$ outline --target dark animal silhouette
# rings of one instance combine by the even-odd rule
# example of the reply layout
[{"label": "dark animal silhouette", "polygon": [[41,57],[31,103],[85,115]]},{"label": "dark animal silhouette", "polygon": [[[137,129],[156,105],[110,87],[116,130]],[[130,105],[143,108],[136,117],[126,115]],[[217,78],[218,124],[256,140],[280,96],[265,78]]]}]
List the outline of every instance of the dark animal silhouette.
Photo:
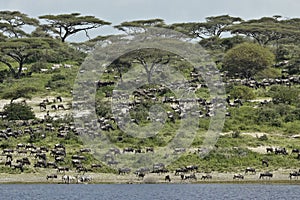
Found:
[{"label": "dark animal silhouette", "polygon": [[166,175],[168,176],[165,176],[165,181],[167,181],[171,182],[171,180],[170,175]]},{"label": "dark animal silhouette", "polygon": [[212,179],[212,176],[210,175],[204,175],[201,177],[201,181],[203,178],[203,180],[208,179]]},{"label": "dark animal silhouette", "polygon": [[52,175],[47,175],[46,178],[47,180],[51,178],[53,181],[53,179],[58,177],[57,176],[56,174],[50,174]]},{"label": "dark animal silhouette", "polygon": [[245,174],[247,174],[249,172],[256,174],[256,172],[255,168],[247,167],[245,170]]},{"label": "dark animal silhouette", "polygon": [[39,104],[40,110],[43,111],[47,110],[46,104],[43,102]]},{"label": "dark animal silhouette", "polygon": [[273,174],[269,172],[264,172],[266,173],[261,173],[259,177],[259,179],[264,179],[265,177],[269,178],[269,179],[273,177]]},{"label": "dark animal silhouette", "polygon": [[297,180],[299,175],[300,177],[300,173],[296,171],[293,171],[295,172],[291,172],[289,175],[289,177],[291,180],[293,176],[296,177]]},{"label": "dark animal silhouette", "polygon": [[262,160],[262,165],[264,166],[265,164],[267,168],[269,166],[269,164],[268,160]]},{"label": "dark animal silhouette", "polygon": [[233,179],[244,179],[244,176],[240,174],[234,174]]}]

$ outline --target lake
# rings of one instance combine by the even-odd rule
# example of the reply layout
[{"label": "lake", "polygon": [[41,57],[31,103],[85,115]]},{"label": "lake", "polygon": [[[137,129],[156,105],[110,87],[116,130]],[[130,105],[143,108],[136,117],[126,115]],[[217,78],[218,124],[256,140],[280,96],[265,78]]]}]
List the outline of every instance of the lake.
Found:
[{"label": "lake", "polygon": [[86,184],[88,185],[80,184],[0,184],[0,200],[59,200],[63,199],[82,200],[88,199],[113,200],[117,199],[132,200],[190,200],[195,199],[213,200],[222,199],[226,200],[235,199],[256,199],[263,200],[276,199],[298,200],[300,196],[299,185],[289,185],[245,184]]}]

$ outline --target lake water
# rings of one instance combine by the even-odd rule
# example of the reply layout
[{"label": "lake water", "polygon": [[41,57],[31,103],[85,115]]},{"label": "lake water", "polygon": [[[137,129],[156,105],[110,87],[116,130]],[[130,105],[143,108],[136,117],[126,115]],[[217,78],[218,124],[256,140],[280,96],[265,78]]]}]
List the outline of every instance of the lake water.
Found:
[{"label": "lake water", "polygon": [[213,200],[221,199],[227,200],[234,199],[247,200],[252,199],[267,200],[272,199],[277,200],[282,199],[291,200],[300,198],[300,186],[296,185],[275,185],[253,184],[139,184],[90,184],[86,185],[78,184],[24,184],[0,184],[0,200],[63,200],[83,200],[87,199],[96,200],[113,200],[117,199],[132,200],[190,200],[194,199]]}]

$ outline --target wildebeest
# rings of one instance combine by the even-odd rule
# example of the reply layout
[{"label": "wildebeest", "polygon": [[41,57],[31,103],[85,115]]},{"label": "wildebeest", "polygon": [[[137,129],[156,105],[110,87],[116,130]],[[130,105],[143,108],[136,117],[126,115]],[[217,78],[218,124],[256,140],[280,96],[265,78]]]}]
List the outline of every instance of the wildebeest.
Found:
[{"label": "wildebeest", "polygon": [[55,161],[58,162],[65,162],[64,159],[64,157],[58,156],[56,158],[55,156]]},{"label": "wildebeest", "polygon": [[300,153],[300,150],[298,149],[292,149],[291,154],[294,153]]},{"label": "wildebeest", "polygon": [[62,97],[61,96],[57,96],[56,99],[60,102],[62,102]]},{"label": "wildebeest", "polygon": [[268,160],[264,160],[266,159],[262,160],[262,165],[266,165],[267,168],[269,166],[269,164]]},{"label": "wildebeest", "polygon": [[13,159],[13,155],[11,154],[6,154],[6,160],[8,160],[12,161]]},{"label": "wildebeest", "polygon": [[56,105],[51,105],[51,109],[56,110],[57,110],[57,109]]},{"label": "wildebeest", "polygon": [[135,149],[134,152],[137,153],[142,153],[142,149]]},{"label": "wildebeest", "polygon": [[256,174],[256,172],[255,168],[247,167],[245,170],[245,174],[247,174],[249,172]]},{"label": "wildebeest", "polygon": [[274,150],[272,147],[267,147],[266,149],[267,153],[271,152],[272,154]]},{"label": "wildebeest", "polygon": [[292,171],[289,175],[289,177],[291,180],[293,176],[297,178],[297,180],[299,175],[300,177],[300,173],[296,171],[293,172]]},{"label": "wildebeest", "polygon": [[65,110],[65,108],[63,104],[59,104],[58,106],[57,104],[57,108],[58,110],[61,109]]},{"label": "wildebeest", "polygon": [[41,167],[46,168],[47,166],[47,162],[44,160],[38,160],[34,165],[34,167]]},{"label": "wildebeest", "polygon": [[83,174],[89,171],[88,170],[87,168],[82,166],[78,166],[77,168],[76,166],[76,171],[79,173],[83,172]]},{"label": "wildebeest", "polygon": [[134,149],[131,147],[127,147],[123,149],[123,153],[130,152],[134,152]]},{"label": "wildebeest", "polygon": [[197,180],[197,178],[195,174],[189,174],[191,175],[186,175],[184,176],[184,180],[191,179]]},{"label": "wildebeest", "polygon": [[204,179],[202,180],[208,179],[212,179],[212,176],[208,174],[206,175],[202,175],[201,180]]},{"label": "wildebeest", "polygon": [[288,153],[286,149],[284,148],[275,148],[275,154],[279,154],[288,155]]},{"label": "wildebeest", "polygon": [[89,148],[82,148],[84,149],[80,149],[81,154],[82,153],[86,153],[91,152],[91,149]]},{"label": "wildebeest", "polygon": [[60,167],[57,167],[57,172],[64,172],[69,171],[69,167],[62,166],[58,166]]},{"label": "wildebeest", "polygon": [[244,179],[244,176],[240,174],[234,174],[233,179]]},{"label": "wildebeest", "polygon": [[264,179],[266,177],[270,178],[269,179],[273,177],[273,174],[269,172],[264,172],[266,173],[261,173],[259,177],[259,179],[263,178]]},{"label": "wildebeest", "polygon": [[25,144],[19,143],[18,145],[17,143],[16,149],[23,148],[25,148]]},{"label": "wildebeest", "polygon": [[103,166],[100,164],[91,164],[91,168],[101,168]]},{"label": "wildebeest", "polygon": [[12,162],[13,161],[9,160],[5,162],[5,166],[10,166],[11,168],[12,164]]},{"label": "wildebeest", "polygon": [[35,156],[35,158],[39,158],[44,160],[48,159],[47,158],[45,153],[37,153]]},{"label": "wildebeest", "polygon": [[171,180],[170,175],[166,175],[165,177],[165,181],[167,181],[171,182]]},{"label": "wildebeest", "polygon": [[179,169],[175,169],[175,176],[181,174],[182,173],[186,173],[189,171],[185,168],[177,168]]},{"label": "wildebeest", "polygon": [[23,157],[25,158],[19,159],[15,162],[20,163],[23,165],[31,165],[31,164],[28,158],[27,157]]},{"label": "wildebeest", "polygon": [[50,166],[54,168],[57,168],[57,164],[54,162],[47,162],[47,167],[51,167]]},{"label": "wildebeest", "polygon": [[55,144],[54,147],[54,149],[60,149],[58,148],[65,149],[65,146],[64,145],[59,143],[60,144]]},{"label": "wildebeest", "polygon": [[113,160],[111,160],[106,163],[109,165],[116,165],[120,162]]},{"label": "wildebeest", "polygon": [[78,182],[88,182],[92,181],[92,177],[91,176],[87,176],[86,175],[78,177]]},{"label": "wildebeest", "polygon": [[186,166],[185,169],[187,169],[189,171],[193,171],[198,170],[198,166],[194,165],[188,165],[190,166]]},{"label": "wildebeest", "polygon": [[47,108],[46,103],[42,102],[39,104],[39,106],[41,111],[43,111],[47,110]]},{"label": "wildebeest", "polygon": [[129,168],[119,168],[118,171],[119,175],[123,174],[127,174],[131,172],[131,169]]},{"label": "wildebeest", "polygon": [[72,164],[73,166],[77,166],[81,164],[81,160],[72,160]]},{"label": "wildebeest", "polygon": [[51,175],[47,175],[46,178],[47,180],[51,178],[53,181],[53,179],[58,177],[57,176],[56,174],[49,174]]},{"label": "wildebeest", "polygon": [[137,177],[138,175],[138,179],[142,178],[140,179],[142,179],[145,177],[145,173],[138,173]]},{"label": "wildebeest", "polygon": [[152,147],[146,147],[146,152],[154,152],[154,148]]},{"label": "wildebeest", "polygon": [[3,154],[5,154],[10,153],[8,154],[14,153],[14,150],[12,149],[3,149],[2,155]]},{"label": "wildebeest", "polygon": [[15,169],[20,169],[21,173],[22,172],[24,171],[23,164],[21,163],[14,165],[11,166]]}]

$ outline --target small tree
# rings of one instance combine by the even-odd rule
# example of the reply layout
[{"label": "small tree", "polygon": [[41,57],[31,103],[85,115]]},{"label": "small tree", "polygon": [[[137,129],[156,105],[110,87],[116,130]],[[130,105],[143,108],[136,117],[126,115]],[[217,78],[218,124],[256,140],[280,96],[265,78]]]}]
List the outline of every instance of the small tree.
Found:
[{"label": "small tree", "polygon": [[4,106],[4,111],[7,116],[7,119],[10,120],[23,120],[34,119],[35,117],[34,112],[33,112],[31,107],[25,104],[19,103],[11,103]]},{"label": "small tree", "polygon": [[254,99],[255,98],[255,94],[254,94],[253,90],[246,86],[234,86],[230,91],[230,95],[235,98],[240,98],[246,100]]},{"label": "small tree", "polygon": [[237,73],[240,77],[247,78],[253,77],[256,73],[265,69],[272,65],[274,63],[275,57],[273,53],[269,50],[257,44],[251,43],[243,43],[236,46],[228,51],[225,55],[223,62],[223,70],[228,71],[228,75],[235,76]]},{"label": "small tree", "polygon": [[10,103],[13,103],[13,101],[19,98],[31,98],[31,94],[37,91],[37,89],[33,87],[27,86],[15,86],[11,88],[2,95],[2,98],[6,99],[10,99]]}]

